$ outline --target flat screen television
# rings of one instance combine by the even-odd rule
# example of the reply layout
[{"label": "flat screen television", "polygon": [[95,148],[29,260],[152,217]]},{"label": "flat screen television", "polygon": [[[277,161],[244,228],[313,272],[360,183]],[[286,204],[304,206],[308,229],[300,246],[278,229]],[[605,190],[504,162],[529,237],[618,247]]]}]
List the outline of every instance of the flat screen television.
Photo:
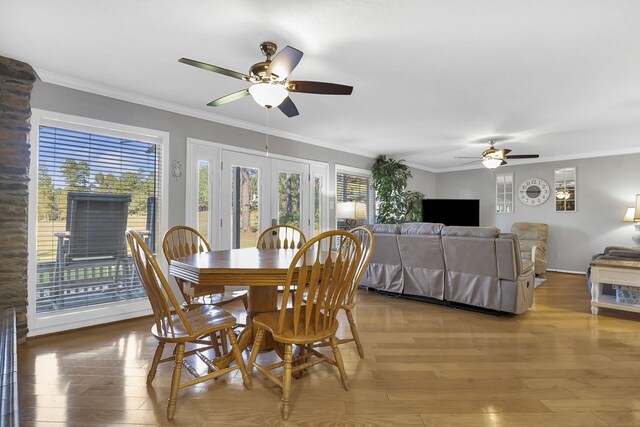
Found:
[{"label": "flat screen television", "polygon": [[479,221],[480,201],[477,199],[422,199],[422,206],[423,222],[442,223],[448,226],[479,226]]}]

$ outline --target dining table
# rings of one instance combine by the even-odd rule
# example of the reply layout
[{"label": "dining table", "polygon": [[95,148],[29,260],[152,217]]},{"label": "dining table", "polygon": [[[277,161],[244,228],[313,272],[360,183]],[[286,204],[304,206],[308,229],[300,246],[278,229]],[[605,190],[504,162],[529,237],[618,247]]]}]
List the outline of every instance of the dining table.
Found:
[{"label": "dining table", "polygon": [[[242,249],[219,250],[199,253],[171,260],[169,267],[169,273],[176,278],[181,279],[194,285],[243,286],[248,287],[248,306],[245,327],[240,334],[237,340],[238,346],[242,352],[252,344],[254,339],[253,318],[259,314],[278,310],[278,287],[284,284],[290,265],[298,249],[268,249],[244,248]],[[282,357],[284,350],[283,346],[273,340],[271,336],[267,333],[261,346],[262,350],[274,350]],[[233,355],[229,354],[216,360],[215,364],[219,367],[226,367],[233,359]]]}]

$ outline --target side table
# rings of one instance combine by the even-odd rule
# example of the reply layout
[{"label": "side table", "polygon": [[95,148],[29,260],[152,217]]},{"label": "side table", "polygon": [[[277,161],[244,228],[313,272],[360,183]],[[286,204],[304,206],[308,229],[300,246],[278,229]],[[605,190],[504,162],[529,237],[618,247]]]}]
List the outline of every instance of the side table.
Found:
[{"label": "side table", "polygon": [[640,261],[634,260],[617,260],[597,259],[591,262],[591,277],[592,281],[591,294],[591,308],[592,314],[597,315],[600,307],[636,312],[640,313],[640,304],[630,304],[617,301],[616,296],[606,295],[602,295],[602,284],[607,284],[620,285],[637,288],[640,293]]}]

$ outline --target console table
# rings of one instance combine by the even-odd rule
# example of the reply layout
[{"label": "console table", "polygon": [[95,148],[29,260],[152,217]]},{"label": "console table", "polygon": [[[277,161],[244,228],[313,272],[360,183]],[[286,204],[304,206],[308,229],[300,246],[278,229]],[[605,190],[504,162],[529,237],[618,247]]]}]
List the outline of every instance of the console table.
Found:
[{"label": "console table", "polygon": [[600,307],[636,312],[640,313],[640,305],[623,303],[617,301],[616,296],[606,295],[602,295],[602,284],[606,284],[621,285],[636,288],[640,291],[640,261],[634,260],[617,260],[597,259],[591,262],[591,278],[592,282],[591,293],[591,308],[592,314],[597,315]]}]

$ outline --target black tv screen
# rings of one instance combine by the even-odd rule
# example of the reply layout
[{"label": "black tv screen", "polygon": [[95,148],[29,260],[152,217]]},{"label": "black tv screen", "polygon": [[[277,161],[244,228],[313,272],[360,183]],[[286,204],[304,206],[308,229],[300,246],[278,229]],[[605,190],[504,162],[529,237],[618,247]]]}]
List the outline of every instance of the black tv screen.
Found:
[{"label": "black tv screen", "polygon": [[479,217],[480,201],[477,199],[423,199],[422,204],[423,222],[442,223],[448,226],[479,226]]}]

